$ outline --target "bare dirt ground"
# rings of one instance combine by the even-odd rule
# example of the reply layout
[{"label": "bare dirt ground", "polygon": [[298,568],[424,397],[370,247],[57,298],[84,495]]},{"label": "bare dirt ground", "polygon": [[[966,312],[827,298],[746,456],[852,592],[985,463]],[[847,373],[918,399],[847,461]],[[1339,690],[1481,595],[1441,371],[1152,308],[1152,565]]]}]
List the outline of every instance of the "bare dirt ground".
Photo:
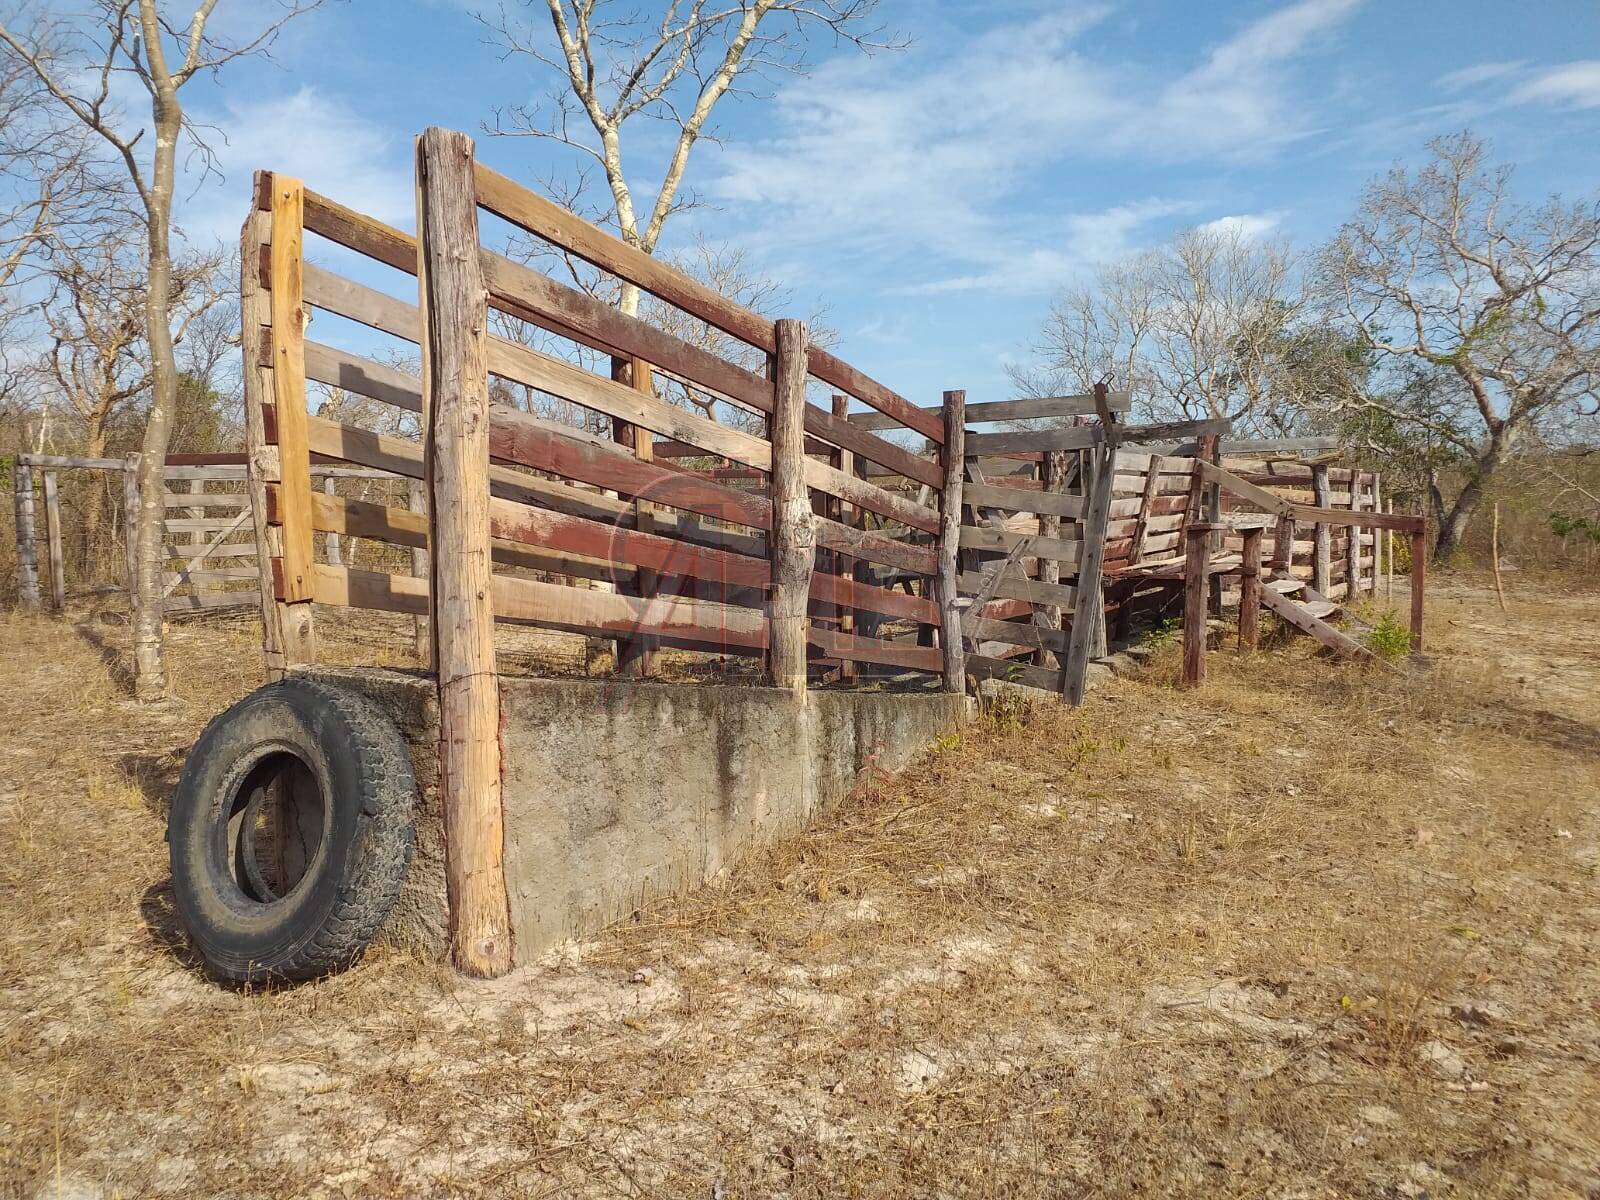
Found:
[{"label": "bare dirt ground", "polygon": [[[153,713],[122,699],[120,628],[0,616],[0,1193],[27,1197],[588,1195],[747,1196],[1600,1196],[1600,596],[1513,597],[1506,616],[1480,586],[1445,582],[1431,593],[1432,671],[1417,675],[1319,661],[1300,643],[1247,659],[1217,651],[1202,692],[1172,691],[1170,660],[1098,690],[1084,710],[1001,711],[900,778],[867,780],[853,801],[722,882],[501,980],[482,984],[389,949],[330,981],[260,995],[221,990],[194,970],[170,916],[162,810],[185,749],[209,715],[257,683],[255,632],[248,623],[179,627],[171,640],[181,701]],[[395,639],[382,632],[347,653],[374,655]]]}]

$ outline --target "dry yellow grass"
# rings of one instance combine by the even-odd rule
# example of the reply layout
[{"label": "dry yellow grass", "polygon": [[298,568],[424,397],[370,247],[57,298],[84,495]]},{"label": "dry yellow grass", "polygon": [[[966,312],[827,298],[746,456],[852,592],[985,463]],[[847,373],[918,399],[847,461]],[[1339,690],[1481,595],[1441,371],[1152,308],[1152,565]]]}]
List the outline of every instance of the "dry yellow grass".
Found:
[{"label": "dry yellow grass", "polygon": [[[502,980],[480,984],[390,951],[317,985],[259,995],[220,991],[191,970],[168,907],[161,809],[188,742],[210,714],[255,683],[254,631],[247,623],[179,627],[172,651],[183,700],[155,713],[126,703],[90,623],[0,618],[0,756],[0,1191],[26,1196],[815,1195],[1596,1196],[1600,1183],[1600,972],[1594,951],[1600,854],[1600,600],[1520,601],[1503,618],[1483,590],[1438,588],[1430,631],[1439,666],[1421,677],[1318,661],[1300,643],[1246,660],[1222,651],[1202,692],[1171,691],[1167,662],[1096,692],[1084,711],[1001,712],[897,779],[878,781],[818,824],[707,888]],[[361,653],[359,627],[334,651]]]}]

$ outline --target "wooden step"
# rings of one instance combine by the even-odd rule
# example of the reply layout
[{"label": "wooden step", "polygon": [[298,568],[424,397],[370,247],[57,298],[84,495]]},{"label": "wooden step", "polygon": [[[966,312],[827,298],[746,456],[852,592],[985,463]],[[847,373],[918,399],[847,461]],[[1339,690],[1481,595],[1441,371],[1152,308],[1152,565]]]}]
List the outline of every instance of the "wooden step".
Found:
[{"label": "wooden step", "polygon": [[1311,636],[1341,656],[1370,660],[1375,657],[1369,649],[1340,630],[1326,623],[1309,612],[1307,606],[1298,603],[1268,588],[1262,590],[1261,597],[1263,606],[1274,612],[1299,630]]},{"label": "wooden step", "polygon": [[1332,601],[1322,600],[1302,603],[1300,607],[1310,615],[1319,619],[1324,619],[1340,610],[1340,606]]},{"label": "wooden step", "polygon": [[1306,586],[1303,581],[1295,579],[1279,579],[1268,581],[1265,586],[1280,595],[1288,595],[1301,590]]}]

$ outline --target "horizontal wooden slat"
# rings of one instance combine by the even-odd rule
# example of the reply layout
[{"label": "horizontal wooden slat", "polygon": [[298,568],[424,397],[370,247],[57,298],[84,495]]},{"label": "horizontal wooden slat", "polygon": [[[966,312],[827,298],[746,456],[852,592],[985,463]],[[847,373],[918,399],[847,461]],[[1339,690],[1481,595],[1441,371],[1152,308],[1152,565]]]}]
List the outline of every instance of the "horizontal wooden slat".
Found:
[{"label": "horizontal wooden slat", "polygon": [[1061,688],[1062,672],[1058,669],[1045,668],[987,655],[968,653],[965,658],[965,668],[968,673],[981,678],[991,678],[1027,686],[1053,693],[1059,693]]},{"label": "horizontal wooden slat", "polygon": [[1025,512],[1077,519],[1083,515],[1085,504],[1083,497],[1057,493],[1043,492],[968,482],[962,486],[962,503],[976,507],[994,507],[1010,512]]},{"label": "horizontal wooden slat", "polygon": [[[179,532],[200,533],[207,532],[216,533],[236,527],[237,516],[229,517],[193,518],[168,516],[164,519],[163,526],[168,533]],[[249,533],[249,528],[245,524],[236,528],[242,533]]]},{"label": "horizontal wooden slat", "polygon": [[204,508],[237,510],[249,506],[249,496],[244,493],[227,494],[219,493],[164,493],[163,505],[168,509],[183,508]]},{"label": "horizontal wooden slat", "polygon": [[1068,646],[1069,635],[1061,631],[1042,629],[1030,622],[1016,622],[989,619],[981,616],[967,615],[962,618],[962,630],[965,635],[985,640],[1001,641],[1012,645],[1046,649],[1066,653]]},{"label": "horizontal wooden slat", "polygon": [[1062,538],[1050,538],[1029,534],[965,526],[960,529],[959,545],[965,549],[1008,551],[1022,539],[1031,538],[1032,544],[1025,552],[1026,556],[1052,559],[1064,563],[1078,562],[1079,542]]},{"label": "horizontal wooden slat", "polygon": [[[1091,395],[1027,398],[1004,401],[969,403],[965,410],[967,425],[1007,420],[1061,418],[1096,414],[1095,397]],[[849,415],[850,422],[865,430],[879,430],[899,427],[899,423],[879,413],[863,413]],[[1128,392],[1113,392],[1108,394],[1108,406],[1112,412],[1126,412],[1131,406],[1131,398]],[[923,411],[936,415],[941,409],[924,406]]]},{"label": "horizontal wooden slat", "polygon": [[1357,525],[1365,528],[1413,531],[1425,529],[1425,518],[1418,515],[1330,509],[1301,504],[1293,504],[1292,511],[1296,521],[1310,523],[1322,522],[1335,525]]},{"label": "horizontal wooden slat", "polygon": [[[770,354],[777,350],[772,321],[724,297],[666,263],[617,239],[479,162],[475,166],[478,203],[504,219],[559,246],[598,267],[631,282],[696,317]],[[809,372],[940,444],[944,436],[941,418],[923,411],[868,376],[814,345],[808,349]]]},{"label": "horizontal wooden slat", "polygon": [[213,582],[237,580],[253,580],[259,577],[258,567],[212,568],[203,570],[185,571],[163,571],[163,583],[179,582],[199,585]]},{"label": "horizontal wooden slat", "polygon": [[1104,430],[1098,425],[1012,432],[988,433],[968,433],[965,438],[965,449],[968,454],[995,454],[1016,451],[1053,451],[1089,448],[1104,440]]},{"label": "horizontal wooden slat", "polygon": [[[492,599],[495,618],[585,630],[601,636],[659,634],[703,645],[758,651],[766,647],[765,615],[759,610],[670,596],[640,598],[499,575],[493,576]],[[313,578],[313,599],[320,603],[414,614],[427,612],[427,581],[418,578],[315,564]],[[281,560],[273,559],[275,582],[281,596]]]},{"label": "horizontal wooden slat", "polygon": [[186,595],[174,593],[163,600],[163,611],[168,612],[194,611],[238,607],[260,607],[260,591],[253,588],[241,588],[233,591],[204,591]]},{"label": "horizontal wooden slat", "polygon": [[812,623],[808,628],[808,642],[822,650],[826,654],[843,659],[897,666],[934,673],[942,671],[942,652],[937,648],[846,634]]},{"label": "horizontal wooden slat", "polygon": [[[1076,588],[1062,584],[1052,584],[1021,577],[1015,571],[1004,579],[991,591],[995,597],[1028,601],[1035,604],[1053,605],[1069,608],[1075,604]],[[976,596],[985,588],[984,574],[977,572],[964,572],[958,578],[958,591],[961,596]]]},{"label": "horizontal wooden slat", "polygon": [[1212,463],[1199,460],[1198,466],[1203,478],[1209,483],[1218,485],[1222,489],[1259,507],[1262,511],[1278,516],[1288,515],[1292,507],[1289,503],[1266,489],[1242,479]]}]

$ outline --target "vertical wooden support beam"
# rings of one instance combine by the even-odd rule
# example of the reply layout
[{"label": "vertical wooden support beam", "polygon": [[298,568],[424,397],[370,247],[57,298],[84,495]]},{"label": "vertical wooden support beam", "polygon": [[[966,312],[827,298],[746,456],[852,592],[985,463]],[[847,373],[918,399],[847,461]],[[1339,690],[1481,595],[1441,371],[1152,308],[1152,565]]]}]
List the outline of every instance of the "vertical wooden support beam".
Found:
[{"label": "vertical wooden support beam", "polygon": [[[337,533],[328,532],[324,534],[325,540],[326,557],[329,564],[335,566],[344,566],[340,538]],[[334,477],[328,476],[323,479],[321,491],[330,496],[336,496],[336,481]]]},{"label": "vertical wooden support beam", "polygon": [[460,133],[430,127],[418,141],[418,168],[421,200],[420,257],[427,267],[421,286],[429,366],[425,452],[431,551],[432,612],[440,713],[440,788],[446,835],[446,875],[453,956],[459,969],[482,978],[501,974],[510,968],[512,948],[504,867],[499,692],[494,643],[488,472],[487,295],[481,272],[471,139]]},{"label": "vertical wooden support beam", "polygon": [[1410,603],[1410,648],[1413,653],[1421,652],[1423,645],[1424,596],[1427,552],[1427,535],[1425,521],[1411,535]]},{"label": "vertical wooden support beam", "polygon": [[1257,649],[1259,638],[1261,567],[1263,532],[1262,528],[1248,528],[1243,531],[1239,620],[1239,643],[1241,651],[1252,652]]},{"label": "vertical wooden support beam", "polygon": [[1207,603],[1206,586],[1210,536],[1214,529],[1209,522],[1193,522],[1185,527],[1186,550],[1185,555],[1182,680],[1183,687],[1198,687],[1204,682],[1207,633]]},{"label": "vertical wooden support beam", "polygon": [[1292,578],[1293,548],[1296,523],[1293,516],[1279,516],[1275,531],[1272,565],[1272,575],[1276,578]]},{"label": "vertical wooden support beam", "polygon": [[49,568],[52,606],[57,613],[65,612],[65,585],[58,489],[56,471],[46,470],[42,474],[47,550]]},{"label": "vertical wooden support beam", "polygon": [[952,390],[943,392],[944,442],[939,452],[943,470],[940,498],[940,528],[938,544],[938,571],[934,581],[935,600],[940,612],[940,644],[944,677],[943,688],[947,693],[962,694],[965,690],[964,650],[958,606],[957,568],[965,459],[965,390]]},{"label": "vertical wooden support beam", "polygon": [[[1206,488],[1205,520],[1215,526],[1210,536],[1209,551],[1212,556],[1220,556],[1223,545],[1223,530],[1221,524],[1221,488],[1219,483],[1212,482]],[[1209,609],[1212,615],[1218,618],[1222,617],[1222,577],[1218,574],[1208,576],[1207,583]],[[1210,443],[1208,459],[1214,466],[1222,467],[1221,438],[1213,435]]]},{"label": "vertical wooden support beam", "polygon": [[24,611],[38,611],[41,606],[38,570],[38,556],[32,467],[22,462],[19,458],[13,466],[14,503],[17,552],[18,602]]},{"label": "vertical wooden support beam", "polygon": [[[643,635],[617,639],[616,666],[618,673],[647,678],[653,671],[655,640]],[[614,356],[611,361],[611,379],[647,395],[653,395],[653,367],[640,358]],[[615,441],[629,449],[639,461],[650,461],[653,456],[653,433],[624,421],[613,421],[613,436]],[[638,568],[637,583],[621,590],[648,599],[655,595],[661,582],[656,572],[647,568]],[[651,517],[654,507],[649,502],[635,498],[634,508],[637,530],[652,533],[656,527]]]},{"label": "vertical wooden support beam", "polygon": [[[1063,698],[1071,705],[1081,705],[1085,696],[1088,664],[1104,640],[1104,602],[1102,584],[1105,544],[1115,477],[1115,458],[1118,440],[1108,412],[1101,411],[1106,440],[1090,452],[1094,476],[1089,488],[1076,581],[1075,606],[1062,685]],[[1104,385],[1097,385],[1097,397],[1103,396]]]},{"label": "vertical wooden support beam", "polygon": [[[1375,529],[1372,532],[1372,561],[1368,581],[1368,589],[1375,601],[1378,593],[1378,583],[1386,556],[1383,552],[1386,548],[1383,532]],[[1381,496],[1381,475],[1375,471],[1371,478],[1371,510],[1376,513],[1383,513],[1383,502]]]},{"label": "vertical wooden support beam", "polygon": [[[1064,451],[1046,451],[1040,466],[1040,484],[1045,493],[1056,494],[1061,492],[1065,471]],[[1035,620],[1048,630],[1060,632],[1061,627],[1061,607],[1057,605],[1035,605]],[[1060,584],[1060,562],[1050,557],[1040,557],[1038,561],[1040,582],[1048,584]],[[1041,514],[1039,519],[1041,537],[1060,537],[1062,519],[1058,516]],[[1035,664],[1046,667],[1058,662],[1053,652],[1041,649],[1035,655]]]},{"label": "vertical wooden support beam", "polygon": [[137,532],[138,521],[141,504],[141,491],[139,481],[140,455],[130,455],[125,461],[123,469],[123,526],[126,581],[130,613],[136,608],[139,591]]},{"label": "vertical wooden support beam", "polygon": [[771,683],[804,699],[807,683],[807,640],[810,579],[815,565],[815,523],[804,478],[804,421],[807,368],[807,336],[804,322],[782,318],[775,323],[774,410],[769,421],[772,457],[770,483],[773,514],[771,615],[769,621],[769,658]]},{"label": "vertical wooden support beam", "polygon": [[[840,633],[853,636],[855,630],[855,612],[846,605],[838,608]],[[846,578],[854,576],[854,559],[836,552],[833,558],[835,573]],[[839,449],[837,468],[847,476],[855,476],[855,457],[852,451]],[[832,415],[842,420],[848,416],[848,397],[835,393],[831,398]],[[844,525],[853,525],[855,517],[852,507],[839,500],[834,518]],[[840,676],[842,682],[853,682],[857,677],[857,662],[846,657],[842,662]]]},{"label": "vertical wooden support beam", "polygon": [[[1324,521],[1317,521],[1314,525],[1314,546],[1312,588],[1326,597],[1331,589],[1331,534],[1329,526]],[[1317,463],[1312,466],[1312,479],[1315,507],[1329,508],[1330,500],[1329,469],[1326,463]]]},{"label": "vertical wooden support beam", "polygon": [[[1346,528],[1346,588],[1345,603],[1351,605],[1358,601],[1360,590],[1360,560],[1361,530],[1353,524]],[[1352,513],[1361,512],[1360,471],[1352,467],[1350,483],[1350,506]]]},{"label": "vertical wooden support beam", "polygon": [[[419,665],[427,671],[434,668],[431,646],[430,623],[426,615],[414,616],[414,648]],[[425,483],[421,480],[413,479],[408,481],[408,507],[410,511],[426,515],[427,511]],[[412,577],[428,580],[429,576],[429,556],[426,548],[414,547],[409,551]]]},{"label": "vertical wooden support beam", "polygon": [[1142,559],[1148,526],[1159,485],[1160,467],[1163,460],[1159,454],[1151,454],[1129,554],[1129,566],[1138,565]]},{"label": "vertical wooden support beam", "polygon": [[[1392,529],[1384,530],[1384,535],[1386,547],[1385,558],[1386,581],[1385,586],[1385,598],[1389,601],[1393,601],[1394,585],[1394,548],[1395,544],[1394,533]],[[1387,503],[1387,512],[1392,516],[1394,507],[1392,497]]]},{"label": "vertical wooden support beam", "polygon": [[313,518],[304,370],[303,231],[304,188],[298,179],[274,174],[270,196],[270,309],[273,395],[278,442],[280,543],[280,569],[276,571],[282,645],[288,665],[315,661],[314,630],[311,607],[314,563]]},{"label": "vertical wooden support beam", "polygon": [[254,182],[256,202],[241,231],[240,296],[242,376],[245,417],[247,485],[256,540],[265,678],[270,682],[282,678],[286,664],[282,646],[280,617],[273,572],[273,559],[279,556],[280,531],[267,523],[267,486],[281,479],[277,447],[266,443],[263,404],[273,391],[270,364],[260,362],[261,330],[270,323],[270,300],[260,284],[259,264],[262,250],[268,243],[271,174],[257,171]]},{"label": "vertical wooden support beam", "polygon": [[314,563],[311,486],[304,371],[303,232],[304,187],[299,180],[275,174],[271,196],[271,313],[273,386],[281,477],[278,506],[283,532],[281,592],[284,600],[292,604],[311,601]]}]

